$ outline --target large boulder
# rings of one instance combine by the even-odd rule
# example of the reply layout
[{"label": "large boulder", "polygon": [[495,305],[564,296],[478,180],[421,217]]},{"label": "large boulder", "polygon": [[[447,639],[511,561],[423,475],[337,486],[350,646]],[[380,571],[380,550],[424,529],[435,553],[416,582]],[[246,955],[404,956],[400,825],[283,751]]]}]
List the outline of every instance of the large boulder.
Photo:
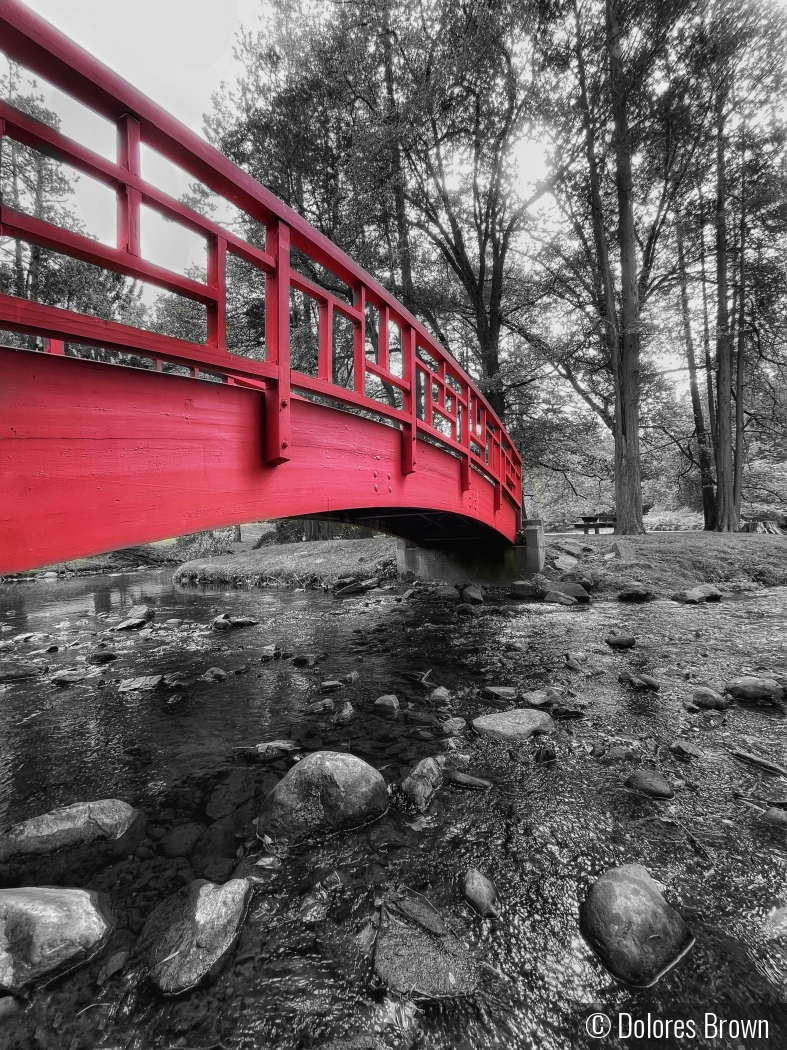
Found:
[{"label": "large boulder", "polygon": [[100,950],[109,938],[114,926],[108,904],[98,894],[81,889],[46,887],[27,887],[0,890],[0,989],[17,994],[27,986],[44,978],[54,976],[80,964]]},{"label": "large boulder", "polygon": [[607,870],[593,885],[580,909],[580,928],[583,935],[606,969],[620,981],[635,987],[648,987],[654,984],[692,948],[694,939],[684,920],[665,900],[647,870],[639,864],[629,864]]},{"label": "large boulder", "polygon": [[773,702],[782,698],[783,692],[781,685],[775,680],[770,678],[762,678],[755,676],[742,676],[726,683],[724,692],[737,699],[752,702],[766,701]]},{"label": "large boulder", "polygon": [[233,879],[219,886],[205,880],[196,880],[160,904],[149,916],[142,931],[136,951],[141,955],[153,983],[164,994],[175,995],[188,991],[209,975],[217,971],[238,936],[252,892],[252,883],[246,879]]},{"label": "large boulder", "polygon": [[531,708],[516,708],[508,711],[479,716],[473,720],[472,726],[480,735],[507,742],[527,739],[535,734],[551,733],[554,728],[553,720],[547,712]]},{"label": "large boulder", "polygon": [[56,882],[69,877],[72,868],[97,868],[134,852],[144,836],[146,817],[141,811],[118,799],[104,799],[96,801],[77,803],[34,817],[10,827],[0,837],[0,884],[12,885],[32,881],[38,884]]},{"label": "large boulder", "polygon": [[317,751],[307,756],[295,765],[266,797],[260,810],[257,828],[258,834],[295,841],[318,832],[328,832],[355,827],[376,820],[387,811],[389,800],[387,786],[381,774],[361,759],[350,754],[327,751]]},{"label": "large boulder", "polygon": [[140,816],[140,812],[123,801],[115,799],[104,799],[92,802],[76,803],[30,819],[12,826],[0,838],[0,862],[19,856],[50,853],[62,848],[102,840],[117,840],[127,833]]}]

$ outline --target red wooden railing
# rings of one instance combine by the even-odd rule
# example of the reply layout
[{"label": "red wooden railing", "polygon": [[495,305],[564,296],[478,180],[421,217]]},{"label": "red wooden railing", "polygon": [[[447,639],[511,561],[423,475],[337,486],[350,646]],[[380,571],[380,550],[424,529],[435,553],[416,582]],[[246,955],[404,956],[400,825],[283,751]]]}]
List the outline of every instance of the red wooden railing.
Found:
[{"label": "red wooden railing", "polygon": [[[417,438],[435,441],[459,457],[462,490],[470,488],[472,466],[494,484],[496,510],[506,495],[518,510],[521,504],[521,458],[494,411],[463,369],[398,301],[330,241],[242,170],[82,49],[15,0],[0,0],[0,47],[6,55],[115,123],[118,133],[117,163],[111,162],[24,113],[0,101],[0,133],[67,164],[112,188],[117,194],[117,248],[0,205],[0,234],[29,242],[154,285],[205,305],[207,312],[207,343],[203,345],[0,293],[0,328],[44,336],[50,351],[62,353],[64,343],[91,345],[152,358],[160,370],[163,360],[188,367],[195,378],[204,373],[265,391],[266,461],[272,465],[289,459],[291,390],[324,397],[340,406],[372,413],[397,425],[402,431],[402,468],[405,474],[417,470]],[[140,143],[148,145],[266,227],[265,251],[260,249],[161,191],[140,176]],[[229,352],[226,345],[226,259],[229,252],[265,273],[265,361],[258,361]],[[140,209],[144,205],[206,238],[208,249],[207,283],[196,281],[144,260],[140,251]],[[290,364],[290,288],[317,300],[320,317],[319,360],[316,376],[293,370]],[[338,312],[353,325],[353,390],[333,382],[333,315]],[[353,305],[294,270],[290,264],[291,245],[353,290]],[[366,357],[366,304],[379,311],[377,360]],[[367,375],[400,392],[402,408],[366,395]],[[401,375],[391,369],[388,343],[390,321],[401,333]]]}]

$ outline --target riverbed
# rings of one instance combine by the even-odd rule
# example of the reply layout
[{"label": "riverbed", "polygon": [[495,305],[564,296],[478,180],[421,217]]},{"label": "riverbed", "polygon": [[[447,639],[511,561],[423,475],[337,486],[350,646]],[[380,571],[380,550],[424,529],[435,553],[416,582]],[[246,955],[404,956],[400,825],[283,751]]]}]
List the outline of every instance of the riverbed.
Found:
[{"label": "riverbed", "polygon": [[[787,588],[773,588],[692,607],[661,600],[637,606],[606,600],[575,607],[503,600],[478,616],[456,617],[455,603],[421,587],[396,586],[342,599],[320,591],[175,586],[169,570],[0,586],[0,655],[47,669],[34,679],[0,686],[0,822],[12,823],[72,802],[117,797],[145,810],[148,836],[133,855],[98,871],[72,870],[68,882],[109,894],[119,924],[107,952],[129,950],[152,908],[194,877],[225,881],[255,846],[251,817],[291,762],[252,764],[241,749],[283,736],[306,750],[348,750],[372,764],[395,786],[420,758],[443,751],[446,741],[428,729],[429,691],[444,685],[451,693],[443,713],[469,719],[500,708],[484,699],[484,686],[561,687],[564,711],[554,737],[556,762],[539,762],[536,741],[511,746],[465,733],[459,744],[471,759],[469,772],[493,783],[485,792],[446,784],[422,817],[396,799],[383,819],[370,827],[294,847],[268,881],[258,885],[239,939],[218,975],[177,1000],[158,997],[136,972],[101,973],[106,954],[31,995],[0,1027],[0,1045],[15,1048],[310,1048],[366,1032],[389,1044],[462,1049],[599,1046],[584,1033],[590,1009],[667,1017],[684,1007],[730,1017],[766,1016],[787,1046],[787,837],[758,817],[765,803],[787,798],[786,781],[735,761],[729,750],[737,746],[786,764],[787,722],[780,712],[738,705],[726,711],[686,711],[693,688],[745,674],[787,671]],[[605,972],[578,932],[578,907],[592,881],[609,866],[643,863],[690,926],[697,942],[685,960],[648,991],[631,991]],[[386,990],[375,986],[366,931],[383,894],[400,885],[430,901],[482,965],[482,986],[474,997],[414,1002],[406,1025],[380,1011]],[[493,878],[502,899],[498,918],[481,920],[462,900],[457,880],[471,866]],[[658,802],[632,794],[622,783],[637,764],[661,769],[677,790],[674,801]],[[358,716],[346,725],[304,709],[325,696],[320,683],[348,678],[333,696],[337,710],[349,699]],[[184,857],[165,856],[161,847],[173,830],[187,824],[200,826],[200,844]],[[142,631],[112,632],[133,604],[154,608],[156,618]],[[660,692],[637,692],[617,680],[623,670],[657,677]],[[301,914],[303,898],[329,885],[327,906],[315,922]],[[221,634],[210,627],[218,614],[252,617],[257,625]],[[680,736],[698,745],[703,757],[684,764],[668,747]],[[616,627],[638,637],[634,649],[616,653],[603,640]],[[153,690],[123,690],[123,682],[140,675],[173,675]],[[102,638],[118,657],[100,668],[84,661]],[[395,693],[404,711],[395,719],[374,708],[375,697]],[[56,685],[52,677],[67,667],[86,672],[74,685]],[[568,651],[583,656],[578,672],[565,665]],[[611,748],[634,753],[628,760],[608,761]],[[305,653],[320,657],[309,667],[292,663]]]}]

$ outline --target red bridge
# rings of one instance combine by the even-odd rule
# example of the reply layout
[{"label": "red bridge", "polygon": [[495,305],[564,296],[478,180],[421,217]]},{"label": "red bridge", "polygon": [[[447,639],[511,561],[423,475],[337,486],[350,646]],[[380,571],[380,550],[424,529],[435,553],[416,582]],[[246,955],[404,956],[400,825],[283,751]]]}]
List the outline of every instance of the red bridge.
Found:
[{"label": "red bridge", "polygon": [[[0,293],[0,331],[29,334],[32,350],[0,346],[0,572],[18,571],[121,547],[257,519],[296,516],[322,517],[370,526],[427,546],[453,544],[507,548],[521,526],[521,459],[500,421],[464,370],[398,301],[323,235],[225,157],[16,0],[0,0],[0,46],[6,55],[117,125],[117,160],[113,163],[4,102],[0,102],[0,135],[39,151],[109,186],[118,196],[116,248],[1,204],[0,233],[151,284],[202,305],[207,317],[205,342],[193,342]],[[265,228],[260,248],[162,192],[140,176],[140,149],[144,142]],[[203,283],[152,264],[140,252],[140,217],[142,205],[202,236],[207,243],[207,281]],[[264,287],[260,346],[244,357],[227,340],[227,257],[243,261]],[[293,299],[316,317],[311,368],[290,359],[299,329]],[[86,359],[84,348],[101,348],[114,363]],[[349,333],[339,351],[336,330],[343,323]]]}]

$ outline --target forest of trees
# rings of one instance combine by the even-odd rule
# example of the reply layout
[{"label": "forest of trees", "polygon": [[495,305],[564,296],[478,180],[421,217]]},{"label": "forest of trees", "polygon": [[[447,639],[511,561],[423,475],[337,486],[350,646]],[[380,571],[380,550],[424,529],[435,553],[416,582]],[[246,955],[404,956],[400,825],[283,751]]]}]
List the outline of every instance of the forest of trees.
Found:
[{"label": "forest of trees", "polygon": [[[328,236],[396,295],[478,381],[523,453],[526,487],[544,513],[616,509],[619,533],[643,532],[643,503],[701,511],[706,528],[735,532],[750,517],[784,518],[787,508],[787,9],[772,0],[441,0],[428,5],[392,0],[347,0],[319,5],[283,0],[266,5],[266,19],[238,37],[238,80],[218,95],[204,125],[210,141]],[[13,294],[75,304],[92,297],[90,308],[191,338],[201,337],[202,320],[187,302],[166,295],[145,309],[133,287],[112,275],[5,241],[0,252],[0,284]],[[37,153],[5,147],[2,174],[3,198],[64,212],[56,165]],[[260,276],[238,264],[230,275],[234,298],[228,315],[238,349],[256,353],[265,312]],[[2,95],[52,123],[40,100],[8,83]],[[223,214],[209,195],[194,187],[188,203]],[[257,223],[235,219],[250,241],[265,236]],[[309,327],[293,316],[294,340]]]}]

